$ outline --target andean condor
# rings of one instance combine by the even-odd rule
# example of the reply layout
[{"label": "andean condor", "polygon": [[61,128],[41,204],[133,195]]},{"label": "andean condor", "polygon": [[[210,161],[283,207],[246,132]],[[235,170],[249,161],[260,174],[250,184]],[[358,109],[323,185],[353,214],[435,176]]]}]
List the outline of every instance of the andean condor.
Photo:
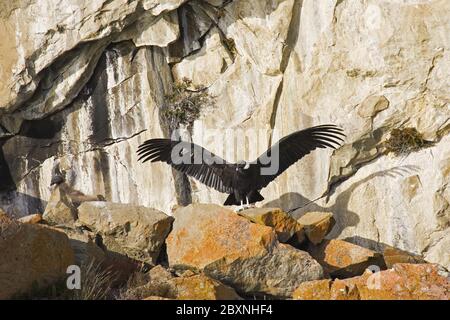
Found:
[{"label": "andean condor", "polygon": [[251,204],[264,199],[259,191],[266,186],[289,167],[306,155],[317,148],[324,148],[329,147],[334,149],[339,146],[345,136],[340,128],[332,124],[316,126],[295,132],[281,139],[253,162],[240,161],[236,163],[229,163],[198,145],[189,142],[166,139],[152,139],[145,142],[138,149],[139,160],[154,162],[162,161],[168,163],[174,168],[221,192],[230,194],[223,205],[243,205],[243,203]]}]

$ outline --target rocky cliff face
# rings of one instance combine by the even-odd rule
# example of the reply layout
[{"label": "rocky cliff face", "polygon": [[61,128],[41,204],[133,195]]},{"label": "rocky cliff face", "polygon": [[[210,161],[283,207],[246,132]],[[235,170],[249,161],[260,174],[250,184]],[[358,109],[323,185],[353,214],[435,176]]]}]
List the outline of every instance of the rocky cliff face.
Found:
[{"label": "rocky cliff face", "polygon": [[[88,194],[102,194],[109,201],[149,206],[169,212],[173,205],[188,201],[222,203],[226,197],[175,173],[167,166],[157,164],[145,165],[138,163],[135,151],[140,143],[151,137],[170,136],[171,130],[164,113],[173,84],[187,78],[190,88],[205,87],[216,102],[214,107],[203,109],[196,120],[183,127],[183,135],[230,160],[254,158],[283,135],[315,124],[334,123],[344,128],[347,136],[344,146],[334,152],[320,151],[308,156],[262,191],[268,205],[287,209],[300,206],[328,191],[329,196],[295,212],[298,217],[306,211],[333,211],[337,222],[330,237],[348,238],[358,244],[378,250],[385,244],[424,255],[427,260],[449,267],[450,226],[450,160],[449,135],[450,41],[449,2],[445,0],[424,1],[270,0],[251,1],[191,0],[144,0],[44,1],[15,0],[0,2],[0,171],[1,207],[10,214],[20,216],[44,210],[50,195],[49,185],[54,161],[59,161],[68,181],[77,189]],[[393,129],[415,128],[429,143],[407,154],[390,152],[386,145]],[[230,148],[235,141],[239,147]]]}]

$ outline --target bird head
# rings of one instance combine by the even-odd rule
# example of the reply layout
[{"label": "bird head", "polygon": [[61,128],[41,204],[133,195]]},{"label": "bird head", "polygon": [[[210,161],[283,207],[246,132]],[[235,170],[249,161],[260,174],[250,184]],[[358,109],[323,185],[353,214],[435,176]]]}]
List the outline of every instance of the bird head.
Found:
[{"label": "bird head", "polygon": [[250,164],[245,161],[240,161],[237,163],[236,170],[237,171],[242,172],[248,169],[249,169],[250,165]]}]

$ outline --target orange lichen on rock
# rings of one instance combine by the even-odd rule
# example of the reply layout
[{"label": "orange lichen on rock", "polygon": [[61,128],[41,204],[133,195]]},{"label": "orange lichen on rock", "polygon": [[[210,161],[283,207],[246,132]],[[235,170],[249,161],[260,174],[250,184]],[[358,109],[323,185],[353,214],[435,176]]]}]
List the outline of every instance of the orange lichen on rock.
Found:
[{"label": "orange lichen on rock", "polygon": [[[277,239],[272,228],[251,223],[247,220],[237,215],[232,211],[222,207],[210,205],[203,205],[201,206],[190,206],[177,211],[174,215],[177,228],[167,237],[167,247],[171,265],[172,264],[190,265],[200,269],[209,264],[215,261],[226,258],[230,260],[259,254],[267,248],[273,245]],[[195,220],[184,221],[186,217],[191,216],[191,214],[196,216]],[[214,218],[208,217],[214,211]]]},{"label": "orange lichen on rock", "polygon": [[382,256],[379,253],[342,240],[326,240],[319,246],[310,245],[308,251],[324,268],[330,275],[340,278],[345,278],[360,275],[363,273],[366,268],[373,265],[383,269],[384,263]]},{"label": "orange lichen on rock", "polygon": [[167,253],[169,264],[173,269],[184,270],[189,269],[203,272],[210,277],[230,285],[237,290],[249,294],[264,294],[283,298],[291,296],[292,292],[301,282],[323,278],[323,268],[306,252],[296,249],[292,246],[280,243],[277,239],[276,230],[267,226],[252,222],[230,210],[217,205],[196,204],[178,209],[174,214],[175,219],[172,230],[167,240]]},{"label": "orange lichen on rock", "polygon": [[324,239],[326,235],[330,232],[334,225],[335,221],[332,213],[328,212],[308,212],[296,221],[303,226],[306,236],[309,241],[316,245],[321,243]]},{"label": "orange lichen on rock", "polygon": [[333,282],[331,279],[326,279],[322,280],[319,280],[304,282],[294,291],[293,295],[293,299],[298,300],[328,300],[332,297],[330,296],[331,290],[331,286]]},{"label": "orange lichen on rock", "polygon": [[240,298],[234,290],[234,289],[219,282],[209,277],[202,274],[186,277],[181,277],[170,280],[170,284],[176,293],[176,299],[179,300],[236,300]]},{"label": "orange lichen on rock", "polygon": [[340,280],[338,279],[334,281],[328,280],[304,282],[294,291],[293,298],[302,300],[307,299],[328,300],[326,299],[339,300],[353,300],[357,299],[362,300],[446,300],[450,299],[450,282],[448,278],[448,274],[440,267],[434,264],[397,264],[391,269],[374,273],[367,271],[361,276]]},{"label": "orange lichen on rock", "polygon": [[255,223],[271,227],[275,230],[279,241],[285,243],[295,235],[298,237],[297,241],[300,242],[304,239],[303,232],[303,226],[290,216],[282,210],[278,208],[252,208],[241,212],[238,214],[244,217]]}]

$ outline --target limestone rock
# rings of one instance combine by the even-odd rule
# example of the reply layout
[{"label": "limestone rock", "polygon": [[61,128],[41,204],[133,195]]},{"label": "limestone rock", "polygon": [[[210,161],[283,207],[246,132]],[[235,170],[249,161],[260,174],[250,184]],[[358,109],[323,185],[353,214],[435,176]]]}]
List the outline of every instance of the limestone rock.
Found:
[{"label": "limestone rock", "polygon": [[316,281],[302,283],[295,291],[293,295],[294,299],[314,299],[325,300],[329,299],[338,300],[435,300],[448,300],[450,297],[450,283],[447,272],[437,265],[433,264],[397,264],[391,269],[375,273],[369,271],[360,276],[342,280],[337,279],[334,282],[330,280]]},{"label": "limestone rock", "polygon": [[184,274],[179,277],[175,276],[162,266],[158,265],[150,270],[148,274],[144,275],[140,275],[141,279],[133,279],[130,284],[132,287],[123,296],[123,298],[130,299],[165,299],[188,300],[235,300],[240,298],[233,289],[203,274]]},{"label": "limestone rock", "polygon": [[178,300],[239,300],[240,298],[232,288],[221,283],[205,275],[201,274],[199,275],[195,275],[188,277],[180,277],[172,279],[170,282],[174,289],[175,297]]},{"label": "limestone rock", "polygon": [[389,246],[388,246],[384,249],[383,254],[384,261],[388,269],[393,267],[395,264],[400,263],[425,263],[425,261],[422,257],[415,255],[409,253]]},{"label": "limestone rock", "polygon": [[373,251],[348,242],[340,240],[325,240],[320,246],[309,245],[308,250],[312,257],[318,261],[323,266],[324,270],[332,276],[341,278],[345,278],[359,275],[363,273],[365,269],[371,266],[375,267],[379,270],[385,267],[384,264],[383,257],[378,253]]},{"label": "limestone rock", "polygon": [[[266,74],[274,75],[280,72],[283,54],[282,53],[285,41],[288,35],[292,14],[294,4],[293,0],[273,2],[270,6],[264,2],[252,3],[244,1],[240,1],[232,2],[224,12],[224,17],[218,22],[221,29],[226,31],[227,38],[234,40],[237,51],[252,61],[261,73]],[[253,32],[248,32],[249,28]]]},{"label": "limestone rock", "polygon": [[73,250],[75,259],[75,263],[78,265],[86,264],[93,260],[100,262],[104,260],[105,256],[105,252],[96,244],[95,234],[86,230],[73,229],[66,227],[56,229],[64,233],[68,236],[70,245]]},{"label": "limestone rock", "polygon": [[450,287],[449,274],[439,266],[434,264],[396,264],[392,269],[380,272],[370,276],[365,286],[359,288],[361,299],[367,300],[372,299],[378,300],[383,299],[399,299],[406,300],[410,299],[417,300],[431,299],[433,300],[437,299],[446,300],[450,299]]},{"label": "limestone rock", "polygon": [[136,30],[133,30],[132,39],[136,46],[148,46],[155,45],[161,47],[165,47],[179,38],[178,16],[176,11],[162,15],[158,17],[147,15],[140,18],[136,23]]},{"label": "limestone rock", "polygon": [[308,212],[296,221],[303,226],[306,236],[310,242],[316,245],[321,243],[325,237],[332,229],[335,223],[332,213],[328,212]]},{"label": "limestone rock", "polygon": [[192,86],[198,86],[209,87],[213,82],[217,80],[224,71],[232,62],[232,58],[222,43],[220,34],[218,28],[213,28],[208,34],[205,40],[205,46],[198,52],[184,59],[179,63],[175,64],[172,70],[177,81],[180,81],[186,78],[192,81]]},{"label": "limestone rock", "polygon": [[271,227],[275,230],[279,241],[284,243],[291,239],[295,234],[296,238],[296,241],[300,243],[304,238],[303,230],[302,225],[298,224],[296,221],[283,211],[277,208],[251,208],[253,209],[248,209],[241,212],[238,214],[244,217],[255,223]]},{"label": "limestone rock", "polygon": [[275,232],[272,228],[252,223],[228,209],[214,205],[197,204],[178,209],[174,214],[175,220],[172,231],[167,239],[167,253],[170,266],[176,269],[190,269],[203,271],[206,275],[218,280],[246,294],[263,294],[281,297],[286,297],[291,295],[297,284],[305,281],[318,279],[322,278],[322,268],[307,253],[279,243]]},{"label": "limestone rock", "polygon": [[145,300],[174,300],[172,299],[166,298],[158,296],[150,296],[144,299]]},{"label": "limestone rock", "polygon": [[155,264],[165,240],[169,232],[172,224],[173,218],[157,210],[140,206],[103,202],[85,202],[78,208],[79,216],[79,222],[97,233],[102,237],[103,245],[110,251],[125,255],[136,260],[152,264]]},{"label": "limestone rock", "polygon": [[32,214],[34,215],[29,215],[18,219],[19,222],[24,223],[32,224],[36,224],[42,221],[42,215],[40,214]]},{"label": "limestone rock", "polygon": [[53,190],[43,215],[43,219],[50,224],[63,225],[72,225],[78,218],[77,207],[82,203],[88,201],[96,201],[105,200],[102,195],[87,195],[80,191],[76,190],[67,183],[63,182],[55,187]]},{"label": "limestone rock", "polygon": [[293,300],[330,300],[331,296],[331,286],[333,282],[331,279],[325,279],[321,280],[308,281],[303,283],[293,292]]},{"label": "limestone rock", "polygon": [[169,282],[176,276],[160,265],[157,265],[150,270],[147,274],[137,273],[132,276],[129,281],[127,290],[121,294],[121,299],[132,300],[138,300],[153,296],[158,297],[168,297],[173,298],[174,296],[172,293],[173,289]]},{"label": "limestone rock", "polygon": [[[29,1],[21,0],[0,2],[0,110],[0,136],[4,137],[0,159],[0,206],[11,215],[21,216],[43,211],[50,196],[49,177],[55,156],[69,159],[76,189],[89,194],[104,194],[109,201],[142,205],[168,212],[177,201],[177,195],[189,189],[179,187],[170,168],[161,164],[139,165],[134,151],[145,139],[167,136],[161,117],[161,107],[173,83],[172,69],[209,85],[208,92],[217,97],[217,108],[204,111],[191,127],[192,141],[211,148],[214,153],[233,161],[243,159],[252,160],[266,150],[267,146],[287,134],[313,125],[331,122],[341,126],[347,135],[344,145],[336,151],[318,150],[302,159],[262,191],[268,205],[286,210],[300,206],[332,189],[329,199],[322,199],[294,212],[296,219],[308,211],[329,211],[335,214],[336,224],[328,238],[355,238],[351,241],[379,252],[385,244],[422,256],[427,260],[450,268],[449,195],[449,160],[450,132],[448,122],[450,77],[448,1],[257,1],[208,1],[158,0]],[[391,131],[403,127],[413,127],[434,144],[405,156],[386,154],[383,146]],[[190,180],[193,202],[223,203],[226,196]],[[221,56],[226,53],[233,58],[219,69]],[[248,136],[253,141],[250,148],[241,138]],[[229,148],[234,139],[241,148]],[[194,66],[205,72],[194,72]]]},{"label": "limestone rock", "polygon": [[58,186],[54,189],[48,202],[43,215],[43,219],[50,224],[60,225],[71,225],[77,220],[78,216],[77,210],[65,191]]},{"label": "limestone rock", "polygon": [[[96,46],[95,40],[102,40],[120,32],[133,23],[142,15],[157,15],[176,8],[185,0],[151,1],[138,0],[129,2],[121,0],[108,1],[104,0],[97,0],[86,3],[78,0],[68,0],[60,4],[46,0],[39,3],[31,3],[24,1],[2,3],[0,7],[1,12],[0,21],[2,26],[0,34],[7,44],[1,47],[2,57],[2,65],[0,76],[6,81],[2,81],[0,89],[0,107],[12,109],[31,96],[38,86],[42,72],[49,68],[58,69],[58,59],[83,43],[91,41],[91,45]],[[39,22],[25,17],[40,16]],[[49,14],[49,12],[56,12],[59,14]]]},{"label": "limestone rock", "polygon": [[9,219],[4,215],[0,215],[0,250],[2,254],[0,256],[0,299],[8,299],[21,294],[26,293],[35,285],[39,287],[45,287],[65,277],[68,266],[74,264],[74,255],[69,243],[67,236],[63,233],[42,225],[30,224],[25,224]]}]

